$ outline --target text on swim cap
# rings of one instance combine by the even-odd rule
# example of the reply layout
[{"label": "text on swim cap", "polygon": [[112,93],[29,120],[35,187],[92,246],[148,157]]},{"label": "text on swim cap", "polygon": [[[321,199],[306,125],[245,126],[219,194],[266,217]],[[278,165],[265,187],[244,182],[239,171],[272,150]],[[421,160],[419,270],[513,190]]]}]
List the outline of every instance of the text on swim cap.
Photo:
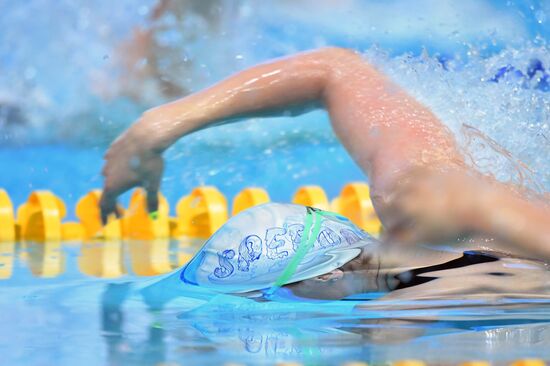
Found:
[{"label": "text on swim cap", "polygon": [[[274,261],[288,257],[295,253],[300,243],[303,232],[304,225],[300,224],[292,224],[285,227],[274,227],[266,230],[263,242],[259,235],[248,235],[241,242],[239,246],[237,259],[235,264],[235,252],[232,248],[217,252],[219,266],[214,269],[212,275],[220,279],[226,278],[232,275],[236,269],[241,272],[249,272],[251,263],[260,259],[263,253],[265,244],[265,256],[269,261]],[[338,232],[328,227],[324,227],[319,233],[314,244],[314,247],[325,249],[338,246],[344,243],[351,245],[365,237],[365,233],[347,228],[342,228]]]}]

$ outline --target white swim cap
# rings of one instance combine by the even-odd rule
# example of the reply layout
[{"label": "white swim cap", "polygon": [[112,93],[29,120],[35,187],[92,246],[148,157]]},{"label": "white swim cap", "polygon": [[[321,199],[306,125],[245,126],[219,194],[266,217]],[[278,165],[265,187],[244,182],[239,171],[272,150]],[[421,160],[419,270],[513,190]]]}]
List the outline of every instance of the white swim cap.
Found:
[{"label": "white swim cap", "polygon": [[[375,239],[360,229],[343,216],[299,205],[268,203],[247,210],[233,217],[210,238],[190,262],[182,269],[180,277],[183,282],[227,293],[239,293],[270,288],[275,285],[280,286],[325,274],[341,266],[356,257],[365,245],[378,243]],[[302,238],[305,230],[307,238]]]}]

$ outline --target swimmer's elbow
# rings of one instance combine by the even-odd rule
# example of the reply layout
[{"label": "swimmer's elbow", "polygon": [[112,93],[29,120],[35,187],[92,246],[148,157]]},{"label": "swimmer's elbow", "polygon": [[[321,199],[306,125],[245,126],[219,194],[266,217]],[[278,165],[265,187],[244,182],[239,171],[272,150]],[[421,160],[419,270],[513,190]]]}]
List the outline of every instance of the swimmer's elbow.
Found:
[{"label": "swimmer's elbow", "polygon": [[355,50],[337,47],[325,47],[318,50],[318,59],[322,61],[321,63],[327,72],[327,79],[331,82],[335,82],[346,80],[346,82],[355,79],[360,75],[370,75],[378,73],[374,68],[361,54]]},{"label": "swimmer's elbow", "polygon": [[326,46],[328,47],[323,47],[315,51],[320,55],[328,59],[341,61],[348,60],[360,60],[361,58],[360,54],[354,50],[340,47],[330,46]]}]

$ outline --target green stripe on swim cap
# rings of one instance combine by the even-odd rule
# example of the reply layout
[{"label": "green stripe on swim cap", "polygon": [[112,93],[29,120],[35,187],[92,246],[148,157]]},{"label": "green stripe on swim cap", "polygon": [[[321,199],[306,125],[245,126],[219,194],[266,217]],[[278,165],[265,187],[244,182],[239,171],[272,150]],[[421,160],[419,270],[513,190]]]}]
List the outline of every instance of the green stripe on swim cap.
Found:
[{"label": "green stripe on swim cap", "polygon": [[[299,247],[291,260],[277,279],[271,288],[267,292],[268,296],[272,295],[277,289],[283,286],[290,281],[292,277],[295,273],[299,265],[307,253],[311,248],[320,232],[322,220],[321,216],[318,212],[313,210],[308,207],[304,224],[304,227]],[[311,228],[313,223],[313,229]]]}]

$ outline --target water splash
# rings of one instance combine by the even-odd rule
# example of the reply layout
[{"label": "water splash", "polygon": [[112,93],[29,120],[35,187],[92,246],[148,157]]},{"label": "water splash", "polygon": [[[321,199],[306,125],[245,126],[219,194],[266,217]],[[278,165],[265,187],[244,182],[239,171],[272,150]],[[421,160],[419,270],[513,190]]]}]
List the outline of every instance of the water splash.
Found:
[{"label": "water splash", "polygon": [[469,161],[470,165],[474,166],[480,171],[486,174],[490,174],[494,171],[498,171],[508,176],[504,176],[494,177],[502,181],[507,182],[523,187],[527,187],[533,189],[538,193],[542,193],[543,189],[532,169],[522,161],[516,158],[506,149],[478,129],[469,125],[463,124],[461,134],[464,139],[465,154]]},{"label": "water splash", "polygon": [[544,75],[535,73],[532,78],[520,77],[513,73],[502,77],[496,82],[490,82],[501,69],[510,65],[516,70],[527,76],[534,59],[546,67],[550,66],[550,55],[547,44],[536,46],[528,44],[521,48],[506,49],[490,57],[471,56],[466,59],[453,59],[442,62],[438,55],[430,56],[425,52],[419,56],[405,55],[393,58],[378,49],[372,49],[366,52],[368,58],[418,99],[430,107],[434,112],[451,130],[473,165],[501,180],[522,184],[538,192],[550,189],[550,141],[548,137],[550,125],[550,106],[547,93],[539,86]]}]

